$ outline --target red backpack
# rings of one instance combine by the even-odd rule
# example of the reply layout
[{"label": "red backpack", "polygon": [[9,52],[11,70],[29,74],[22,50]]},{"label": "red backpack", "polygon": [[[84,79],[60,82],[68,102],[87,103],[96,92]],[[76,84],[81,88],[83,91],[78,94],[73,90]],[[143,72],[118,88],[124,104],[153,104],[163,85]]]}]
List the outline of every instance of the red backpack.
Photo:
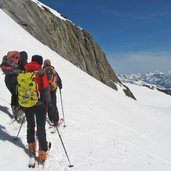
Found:
[{"label": "red backpack", "polygon": [[7,53],[8,54],[4,56],[2,60],[2,62],[0,66],[0,67],[5,75],[11,75],[17,73],[18,73],[19,69],[18,71],[18,66],[19,58],[20,56],[18,51],[11,51]]}]

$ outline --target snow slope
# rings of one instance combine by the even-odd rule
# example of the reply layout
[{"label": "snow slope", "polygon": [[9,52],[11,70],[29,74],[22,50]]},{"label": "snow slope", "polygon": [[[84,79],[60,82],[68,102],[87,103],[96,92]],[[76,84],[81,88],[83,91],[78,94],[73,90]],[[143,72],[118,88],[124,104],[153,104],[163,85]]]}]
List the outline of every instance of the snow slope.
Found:
[{"label": "snow slope", "polygon": [[[73,169],[68,167],[68,162],[61,144],[58,134],[51,134],[47,125],[47,137],[52,143],[52,148],[49,154],[44,170],[53,171],[59,170],[62,171],[153,171],[171,171],[171,152],[170,148],[171,142],[171,96],[166,95],[157,91],[153,91],[146,88],[133,85],[127,85],[136,96],[137,101],[125,96],[121,93],[113,90],[88,75],[39,42],[25,31],[11,19],[0,9],[0,40],[1,44],[0,49],[0,60],[10,50],[23,50],[27,51],[30,57],[36,54],[42,55],[44,59],[49,58],[52,62],[59,73],[63,81],[63,87],[62,91],[66,123],[67,127],[60,127],[60,132],[70,159],[74,165]],[[15,142],[13,139],[16,135],[20,125],[16,123],[11,124],[10,113],[10,95],[4,83],[4,76],[1,72],[0,83],[0,117],[0,170],[7,171],[20,171],[33,170],[27,168],[28,161],[26,135],[26,122],[24,125],[19,136],[21,141]],[[60,97],[58,92],[58,103],[59,111],[62,117],[61,111]],[[42,170],[40,167],[34,169],[37,170]]]}]

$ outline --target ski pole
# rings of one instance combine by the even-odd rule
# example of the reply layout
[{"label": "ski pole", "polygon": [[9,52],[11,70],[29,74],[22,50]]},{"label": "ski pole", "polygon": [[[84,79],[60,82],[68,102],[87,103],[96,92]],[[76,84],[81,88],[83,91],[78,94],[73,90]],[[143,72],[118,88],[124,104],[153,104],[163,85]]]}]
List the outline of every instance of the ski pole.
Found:
[{"label": "ski pole", "polygon": [[16,137],[13,139],[17,141],[18,139],[19,134],[24,123],[25,119],[25,117],[24,117],[21,123],[20,127],[16,136]]},{"label": "ski pole", "polygon": [[64,150],[69,163],[68,167],[70,167],[70,168],[75,166],[71,164],[70,160],[65,147],[61,136],[57,127],[56,128],[56,129],[58,133],[60,139]]},{"label": "ski pole", "polygon": [[64,112],[63,103],[61,90],[60,88],[60,95],[61,103],[62,111],[64,122],[64,127],[66,127],[65,120]]}]

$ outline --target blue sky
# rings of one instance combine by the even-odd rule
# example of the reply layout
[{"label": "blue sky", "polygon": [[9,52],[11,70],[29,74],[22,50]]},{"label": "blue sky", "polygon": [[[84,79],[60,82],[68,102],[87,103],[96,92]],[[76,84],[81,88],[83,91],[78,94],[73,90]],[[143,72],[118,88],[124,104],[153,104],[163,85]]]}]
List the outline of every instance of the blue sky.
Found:
[{"label": "blue sky", "polygon": [[88,31],[95,39],[107,57],[110,63],[117,74],[124,73],[144,73],[159,70],[171,69],[171,0],[99,0],[88,0],[84,1],[80,0],[39,0],[43,3],[56,10],[79,26]]}]

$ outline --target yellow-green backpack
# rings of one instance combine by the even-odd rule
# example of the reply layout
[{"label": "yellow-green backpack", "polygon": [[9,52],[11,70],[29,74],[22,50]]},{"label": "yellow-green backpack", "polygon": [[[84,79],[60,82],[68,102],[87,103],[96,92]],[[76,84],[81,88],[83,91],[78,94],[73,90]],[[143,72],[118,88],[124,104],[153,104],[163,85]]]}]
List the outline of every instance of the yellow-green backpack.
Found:
[{"label": "yellow-green backpack", "polygon": [[36,84],[36,72],[27,72],[25,73],[20,73],[17,78],[18,84],[18,101],[20,106],[25,107],[31,107],[35,106],[38,101],[37,82]]}]

